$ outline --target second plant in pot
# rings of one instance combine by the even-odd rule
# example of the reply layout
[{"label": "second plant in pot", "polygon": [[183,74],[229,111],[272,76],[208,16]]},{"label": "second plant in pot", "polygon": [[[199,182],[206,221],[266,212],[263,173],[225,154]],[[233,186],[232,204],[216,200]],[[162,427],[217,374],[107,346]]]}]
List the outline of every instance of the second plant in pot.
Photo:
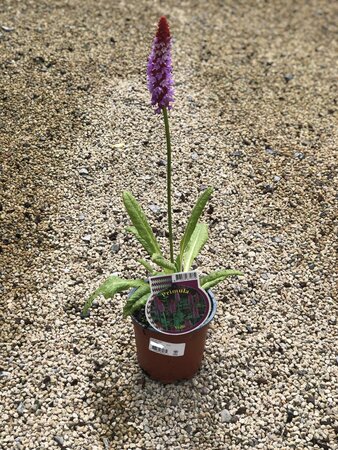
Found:
[{"label": "second plant in pot", "polygon": [[123,309],[124,317],[132,316],[136,341],[138,361],[142,369],[152,378],[165,383],[191,378],[200,367],[203,355],[207,330],[216,310],[216,301],[210,289],[231,275],[241,275],[241,272],[234,270],[221,270],[199,277],[198,271],[191,270],[192,264],[208,239],[208,225],[199,221],[203,210],[212,193],[212,188],[208,188],[201,194],[192,210],[175,256],[172,221],[172,158],[168,112],[174,100],[171,55],[171,37],[168,23],[165,17],[161,17],[148,62],[147,75],[152,104],[155,108],[155,113],[163,115],[167,148],[167,182],[166,186],[168,229],[170,255],[167,259],[162,251],[143,210],[137,201],[129,191],[123,192],[123,201],[132,224],[127,230],[138,240],[148,255],[148,259],[137,260],[147,271],[147,279],[124,279],[117,276],[110,276],[88,299],[82,312],[83,317],[87,316],[90,308],[96,297],[103,295],[107,300],[122,291],[130,291]]}]

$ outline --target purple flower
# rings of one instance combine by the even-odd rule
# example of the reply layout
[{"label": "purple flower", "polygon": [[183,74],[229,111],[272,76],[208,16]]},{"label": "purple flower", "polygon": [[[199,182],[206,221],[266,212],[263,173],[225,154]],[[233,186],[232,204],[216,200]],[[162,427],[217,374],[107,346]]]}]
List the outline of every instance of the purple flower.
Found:
[{"label": "purple flower", "polygon": [[160,299],[156,296],[154,298],[154,303],[156,308],[159,313],[163,313],[165,309],[164,305],[163,304]]},{"label": "purple flower", "polygon": [[177,309],[177,305],[180,300],[180,297],[178,293],[175,293],[175,298],[171,298],[169,301],[169,311],[171,314],[175,314]]},{"label": "purple flower", "polygon": [[169,302],[168,308],[170,313],[173,314],[175,314],[176,310],[176,303],[174,299],[170,299]]},{"label": "purple flower", "polygon": [[192,294],[188,294],[188,302],[191,308],[192,312],[192,317],[195,318],[199,317],[199,311],[198,304],[199,296],[193,296]]},{"label": "purple flower", "polygon": [[174,100],[173,83],[172,75],[171,48],[171,37],[168,23],[166,18],[162,16],[159,21],[156,35],[154,39],[151,53],[148,61],[147,72],[148,88],[151,94],[151,103],[153,106],[157,106],[156,113],[160,113],[163,108],[171,109],[171,104]]}]

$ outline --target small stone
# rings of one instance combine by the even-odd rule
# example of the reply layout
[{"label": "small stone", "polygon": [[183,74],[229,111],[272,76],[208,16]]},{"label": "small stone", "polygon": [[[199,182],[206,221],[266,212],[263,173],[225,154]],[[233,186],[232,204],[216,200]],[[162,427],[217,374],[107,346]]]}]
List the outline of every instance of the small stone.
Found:
[{"label": "small stone", "polygon": [[264,385],[268,384],[268,380],[263,377],[259,377],[254,380],[258,385]]},{"label": "small stone", "polygon": [[246,324],[246,328],[248,333],[251,334],[254,332],[253,328],[250,324]]},{"label": "small stone", "polygon": [[267,280],[269,279],[269,275],[266,273],[262,273],[261,276],[262,279]]},{"label": "small stone", "polygon": [[311,403],[311,404],[315,405],[315,397],[312,395],[308,396],[306,399],[307,403]]},{"label": "small stone", "polygon": [[116,252],[117,254],[120,249],[120,245],[118,244],[113,244],[111,247],[111,252],[115,254]]},{"label": "small stone", "polygon": [[151,204],[150,206],[149,204],[149,209],[155,214],[157,214],[161,212],[161,207],[155,204]]},{"label": "small stone", "polygon": [[245,406],[241,406],[241,408],[240,406],[236,412],[236,415],[241,415],[246,414],[247,408]]},{"label": "small stone", "polygon": [[273,180],[275,180],[273,181],[277,183],[280,182],[281,178],[280,176],[274,176]]},{"label": "small stone", "polygon": [[89,174],[88,170],[85,168],[80,168],[78,172],[80,175],[85,176]]},{"label": "small stone", "polygon": [[192,429],[191,425],[188,424],[185,428],[185,431],[189,434],[191,434],[193,431],[193,427]]},{"label": "small stone", "polygon": [[181,421],[185,421],[186,420],[186,416],[184,411],[181,411],[179,415],[179,417]]},{"label": "small stone", "polygon": [[293,79],[294,77],[294,75],[293,75],[289,73],[284,75],[284,79],[287,83]]},{"label": "small stone", "polygon": [[2,371],[0,371],[0,378],[8,377],[10,376],[10,372]]},{"label": "small stone", "polygon": [[274,192],[275,188],[273,185],[269,184],[265,184],[262,186],[262,190],[263,194],[270,194],[268,193],[272,194]]},{"label": "small stone", "polygon": [[56,443],[62,448],[64,447],[64,438],[61,436],[57,435],[56,434],[53,438]]},{"label": "small stone", "polygon": [[200,394],[206,395],[210,393],[210,389],[208,387],[204,386],[205,387],[202,387],[200,392],[202,393]]},{"label": "small stone", "polygon": [[84,214],[80,213],[78,217],[78,218],[80,221],[84,221],[85,219],[85,218]]},{"label": "small stone", "polygon": [[281,243],[282,242],[282,238],[279,236],[275,236],[272,238],[273,242],[277,243]]},{"label": "small stone", "polygon": [[61,320],[57,319],[55,321],[55,326],[58,328],[62,327],[63,323]]},{"label": "small stone", "polygon": [[105,449],[108,450],[111,448],[110,443],[108,439],[109,438],[103,437],[102,439]]},{"label": "small stone", "polygon": [[231,156],[240,158],[244,156],[244,153],[238,150],[237,150],[233,152],[232,151]]},{"label": "small stone", "polygon": [[[247,289],[243,286],[236,286],[235,285],[234,290],[237,295],[242,295],[246,293]],[[256,256],[255,255],[255,253],[252,255],[251,253],[251,256]]]},{"label": "small stone", "polygon": [[232,419],[232,416],[230,412],[226,409],[222,410],[224,411],[221,411],[221,422],[224,423],[231,423]]},{"label": "small stone", "polygon": [[302,160],[306,157],[305,156],[304,153],[300,152],[294,152],[294,155],[297,159]]},{"label": "small stone", "polygon": [[198,158],[198,154],[195,152],[194,151],[191,155],[191,157],[193,160],[197,160]]},{"label": "small stone", "polygon": [[23,402],[19,402],[21,403],[19,404],[16,410],[20,416],[22,416],[24,412],[24,406]]},{"label": "small stone", "polygon": [[294,411],[290,410],[288,410],[287,413],[286,423],[291,423],[293,419],[295,416],[295,415]]},{"label": "small stone", "polygon": [[1,29],[6,32],[11,32],[15,30],[15,28],[6,26],[2,25],[4,26],[1,26]]},{"label": "small stone", "polygon": [[272,148],[269,146],[265,147],[266,154],[267,153],[274,156],[275,154],[276,156],[276,151]]},{"label": "small stone", "polygon": [[88,243],[91,241],[92,236],[89,234],[85,235],[82,237],[82,240]]}]

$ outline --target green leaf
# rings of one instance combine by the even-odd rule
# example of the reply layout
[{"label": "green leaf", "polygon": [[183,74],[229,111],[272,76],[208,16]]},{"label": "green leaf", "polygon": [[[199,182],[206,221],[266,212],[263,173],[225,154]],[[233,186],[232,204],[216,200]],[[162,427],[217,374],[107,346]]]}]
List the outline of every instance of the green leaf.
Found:
[{"label": "green leaf", "polygon": [[197,223],[202,213],[205,206],[213,191],[213,188],[207,188],[202,194],[197,201],[195,206],[192,211],[183,236],[180,243],[180,254],[178,262],[178,269],[181,270],[183,255],[194,231]]},{"label": "green leaf", "polygon": [[153,250],[153,246],[148,242],[140,236],[137,230],[134,226],[130,226],[126,228],[126,232],[127,231],[134,235],[134,236],[140,243],[147,252],[147,253],[151,255]]},{"label": "green leaf", "polygon": [[165,269],[165,273],[173,273],[176,271],[176,267],[174,263],[172,263],[168,260],[163,257],[162,255],[156,253],[152,255],[152,261],[161,267]]},{"label": "green leaf", "polygon": [[154,269],[146,260],[142,259],[138,259],[138,262],[146,268],[147,272],[151,274],[152,275],[154,275],[155,271]]},{"label": "green leaf", "polygon": [[129,229],[135,236],[143,246],[147,252],[151,255],[157,253],[161,254],[160,248],[155,236],[141,207],[131,193],[126,190],[123,194],[123,201],[128,214],[134,227],[130,227]]},{"label": "green leaf", "polygon": [[111,276],[102,284],[101,284],[97,290],[93,292],[87,300],[81,313],[81,317],[86,317],[91,306],[93,302],[99,295],[103,295],[106,299],[111,298],[117,293],[128,289],[132,287],[138,287],[143,286],[148,284],[142,280],[128,280],[122,279],[116,276]]},{"label": "green leaf", "polygon": [[189,270],[194,260],[201,250],[205,244],[208,238],[208,226],[205,224],[197,224],[189,242],[186,247],[183,257],[183,269],[185,272]]},{"label": "green leaf", "polygon": [[123,315],[125,319],[128,315],[130,315],[134,314],[137,310],[143,307],[146,303],[149,297],[149,293],[147,293],[138,299],[138,300],[131,304],[126,304],[123,309]]},{"label": "green leaf", "polygon": [[235,270],[227,269],[229,270],[222,270],[214,272],[206,276],[201,277],[200,282],[201,285],[203,289],[207,290],[211,288],[230,276],[241,275],[243,275],[243,273],[239,271]]},{"label": "green leaf", "polygon": [[146,294],[150,294],[150,287],[149,283],[146,283],[146,285],[138,287],[128,298],[126,304],[132,304],[136,301],[141,297]]}]

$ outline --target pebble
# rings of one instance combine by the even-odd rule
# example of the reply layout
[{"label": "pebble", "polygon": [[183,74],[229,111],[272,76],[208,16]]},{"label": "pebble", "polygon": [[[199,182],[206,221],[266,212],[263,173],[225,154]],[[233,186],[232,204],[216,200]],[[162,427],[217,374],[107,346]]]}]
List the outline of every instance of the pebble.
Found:
[{"label": "pebble", "polygon": [[267,153],[274,156],[275,155],[278,153],[272,148],[268,146],[268,147],[265,148],[266,153]]},{"label": "pebble", "polygon": [[14,27],[10,27],[3,25],[2,24],[1,29],[6,32],[11,32],[15,30],[15,29]]},{"label": "pebble", "polygon": [[155,214],[159,214],[161,211],[161,207],[158,205],[154,204],[150,204],[149,207],[150,210]]},{"label": "pebble", "polygon": [[120,245],[118,244],[113,244],[111,247],[111,252],[115,254],[116,253],[120,250]]},{"label": "pebble", "polygon": [[55,434],[54,438],[53,438],[56,443],[62,448],[64,447],[64,438],[62,436],[56,435]]},{"label": "pebble", "polygon": [[80,168],[78,172],[80,175],[84,176],[89,174],[89,171],[85,168]]},{"label": "pebble", "polygon": [[111,448],[110,443],[108,438],[103,437],[102,439],[104,446],[106,450],[110,450]]},{"label": "pebble", "polygon": [[20,402],[16,410],[20,416],[23,415],[24,411],[24,406],[23,402]]},{"label": "pebble", "polygon": [[273,185],[269,184],[265,184],[262,186],[262,190],[263,194],[271,194],[275,191],[275,187]]},{"label": "pebble", "polygon": [[92,237],[90,234],[87,234],[83,236],[82,239],[84,241],[89,243],[91,241]]},{"label": "pebble", "polygon": [[230,413],[227,409],[225,409],[221,411],[221,422],[226,423],[231,423],[232,419],[232,415]]},{"label": "pebble", "polygon": [[6,371],[0,371],[0,378],[10,377],[11,375],[11,373]]},{"label": "pebble", "polygon": [[288,73],[290,74],[285,74],[284,77],[285,81],[288,82],[292,80],[293,80],[294,76],[295,75]]},{"label": "pebble", "polygon": [[295,152],[294,155],[297,159],[302,160],[306,157],[305,156],[304,153],[300,152]]}]

